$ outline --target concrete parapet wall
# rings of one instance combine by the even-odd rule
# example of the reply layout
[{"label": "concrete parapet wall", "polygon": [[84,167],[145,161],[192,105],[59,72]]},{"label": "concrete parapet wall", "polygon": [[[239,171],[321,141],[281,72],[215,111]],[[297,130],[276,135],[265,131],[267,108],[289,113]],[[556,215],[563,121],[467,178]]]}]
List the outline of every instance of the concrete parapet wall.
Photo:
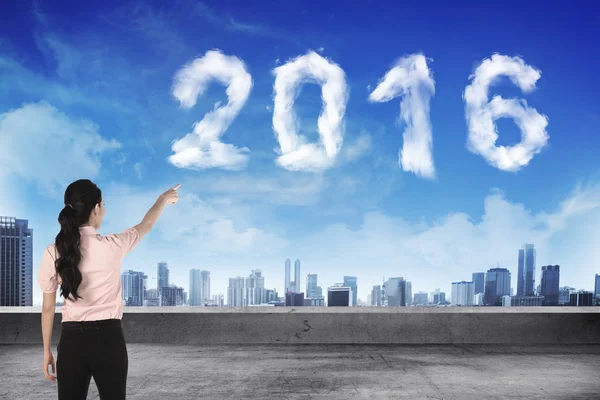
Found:
[{"label": "concrete parapet wall", "polygon": [[[376,308],[366,307],[344,308],[304,307],[292,308],[274,307],[225,308],[180,307],[125,307],[123,319],[123,329],[127,343],[197,344],[489,344],[600,344],[600,307],[533,307],[529,308],[511,307],[454,307],[442,308],[406,307],[388,307]],[[0,344],[41,344],[41,311],[39,307],[0,307]],[[61,313],[58,307],[53,330],[53,344],[58,343],[61,327]]]}]

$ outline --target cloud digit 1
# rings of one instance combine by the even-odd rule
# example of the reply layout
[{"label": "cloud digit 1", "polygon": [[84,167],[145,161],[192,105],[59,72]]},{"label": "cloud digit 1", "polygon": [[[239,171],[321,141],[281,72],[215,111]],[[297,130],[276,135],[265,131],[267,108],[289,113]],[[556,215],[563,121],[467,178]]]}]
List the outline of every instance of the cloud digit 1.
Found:
[{"label": "cloud digit 1", "polygon": [[[328,168],[334,164],[343,142],[343,122],[348,96],[345,74],[342,68],[318,54],[312,51],[305,55],[300,56],[272,70],[275,76],[274,93],[273,128],[280,146],[280,155],[277,160],[278,165],[289,170],[319,171]],[[294,103],[300,85],[308,81],[314,81],[321,86],[323,108],[318,120],[318,130],[322,144],[307,143],[306,138],[297,133],[297,118],[293,110]]]},{"label": "cloud digit 1", "polygon": [[247,165],[249,148],[239,148],[233,145],[221,142],[220,138],[244,105],[247,100],[253,85],[251,76],[247,71],[243,62],[235,56],[227,56],[216,50],[210,50],[202,57],[196,58],[176,73],[172,90],[172,94],[178,99],[182,107],[189,108],[194,106],[199,95],[203,93],[211,80],[216,80],[225,85],[228,101],[226,105],[219,107],[219,103],[215,104],[215,109],[207,113],[201,121],[197,121],[194,125],[193,132],[188,134],[183,138],[173,142],[172,149],[175,154],[171,155],[168,160],[177,167],[195,169],[220,168],[231,170],[239,170]]},{"label": "cloud digit 1", "polygon": [[435,171],[432,153],[433,140],[429,109],[430,98],[435,94],[435,83],[429,70],[425,56],[421,54],[414,54],[398,60],[393,68],[388,71],[367,99],[372,102],[387,102],[401,95],[402,99],[400,106],[400,116],[406,127],[403,136],[403,145],[399,153],[399,164],[405,171],[414,173],[419,176],[427,178],[434,178]]},{"label": "cloud digit 1", "polygon": [[[520,58],[495,54],[489,59],[484,59],[471,76],[472,83],[466,87],[463,96],[465,103],[465,110],[468,129],[467,147],[469,151],[483,156],[489,164],[501,170],[514,172],[527,165],[533,157],[547,144],[549,137],[545,129],[548,124],[548,118],[527,105],[526,101],[521,99],[505,99],[496,95],[492,100],[488,101],[488,89],[499,76],[506,76],[525,93],[530,92],[535,89],[535,84],[540,78],[541,72],[528,65]],[[512,117],[520,129],[522,139],[520,143],[512,146],[495,146],[498,138],[497,128],[494,121],[503,117]]]}]

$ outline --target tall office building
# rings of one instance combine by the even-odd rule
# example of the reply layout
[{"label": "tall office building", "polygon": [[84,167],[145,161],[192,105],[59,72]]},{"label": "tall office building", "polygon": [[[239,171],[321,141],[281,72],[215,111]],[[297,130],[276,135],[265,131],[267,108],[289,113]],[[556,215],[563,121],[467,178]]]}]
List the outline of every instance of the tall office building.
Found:
[{"label": "tall office building", "polygon": [[287,293],[292,291],[292,288],[290,287],[291,279],[291,260],[286,258],[285,263],[285,268],[284,289],[284,295]]},{"label": "tall office building", "polygon": [[344,276],[343,278],[343,282],[344,286],[350,287],[352,291],[352,306],[356,306],[357,304],[357,277],[349,276]]},{"label": "tall office building", "polygon": [[511,275],[509,270],[505,268],[494,268],[489,270],[486,275],[486,283],[484,301],[486,305],[502,305],[502,296],[510,296],[511,290]]},{"label": "tall office building", "polygon": [[0,217],[0,306],[32,306],[33,296],[33,283],[32,279],[33,271],[32,247],[33,235],[33,230],[28,227],[28,220],[17,219],[10,217]]},{"label": "tall office building", "polygon": [[229,278],[228,295],[227,301],[229,307],[240,307],[245,306],[244,285],[244,278],[239,276],[235,278]]},{"label": "tall office building", "polygon": [[524,244],[522,249],[519,250],[518,257],[518,265],[517,288],[517,296],[535,296],[535,275],[536,251],[533,244]]},{"label": "tall office building", "polygon": [[341,283],[340,283],[328,288],[328,297],[327,306],[331,307],[350,306],[352,299],[352,291],[350,287],[345,286]]},{"label": "tall office building", "polygon": [[160,262],[158,263],[157,274],[157,288],[159,292],[159,294],[162,293],[162,288],[165,287],[169,287],[169,271],[168,266],[166,262]]},{"label": "tall office building", "polygon": [[599,299],[600,299],[600,274],[596,274],[595,277],[595,285],[594,294],[594,298]]},{"label": "tall office building", "polygon": [[549,266],[542,266],[541,286],[540,291],[540,295],[544,297],[543,304],[547,306],[555,306],[559,304],[559,291],[560,269],[559,265]]},{"label": "tall office building", "polygon": [[472,282],[460,281],[462,282],[453,282],[452,285],[451,300],[451,304],[457,306],[469,306],[473,305],[474,297],[474,283]]},{"label": "tall office building", "polygon": [[285,294],[285,306],[295,307],[304,306],[305,306],[305,300],[304,293],[299,293],[289,292]]},{"label": "tall office building", "polygon": [[145,297],[147,277],[143,272],[129,270],[121,274],[122,296],[125,306],[143,306]]},{"label": "tall office building", "polygon": [[394,277],[388,279],[384,284],[384,290],[385,294],[384,303],[388,306],[405,306],[410,303],[410,297],[408,297],[411,290],[411,284],[402,277]]},{"label": "tall office building", "polygon": [[371,306],[381,306],[382,304],[382,294],[381,285],[374,285],[372,290],[371,293]]},{"label": "tall office building", "polygon": [[210,271],[204,270],[203,269],[200,273],[200,286],[201,300],[203,301],[207,301],[211,299],[210,282]]},{"label": "tall office building", "polygon": [[252,270],[250,276],[246,278],[245,295],[245,305],[257,305],[265,303],[265,295],[264,278],[262,274],[261,270]]},{"label": "tall office building", "polygon": [[414,294],[414,302],[413,300],[414,305],[425,305],[429,303],[428,294],[425,292],[419,292]]},{"label": "tall office building", "polygon": [[412,295],[412,283],[408,281],[406,281],[405,284],[404,294],[404,298],[405,306],[408,306],[412,305],[413,298]]},{"label": "tall office building", "polygon": [[224,306],[224,295],[222,294],[218,294],[211,296],[211,301],[215,306],[222,307]]},{"label": "tall office building", "polygon": [[317,274],[308,274],[306,281],[306,298],[322,298],[323,294],[321,286],[318,286]]},{"label": "tall office building", "polygon": [[485,292],[485,273],[483,272],[472,273],[472,281],[474,285],[474,294],[483,293]]},{"label": "tall office building", "polygon": [[300,259],[296,259],[294,265],[294,281],[295,293],[299,293],[303,291],[301,287],[301,263]]},{"label": "tall office building", "polygon": [[439,288],[437,288],[432,294],[432,304],[436,305],[440,304],[444,304],[446,303],[445,292],[441,292]]},{"label": "tall office building", "polygon": [[160,306],[160,301],[158,291],[157,289],[151,288],[152,289],[147,289],[146,292],[144,300],[143,305],[147,307],[156,306]]},{"label": "tall office building", "polygon": [[190,269],[189,286],[189,306],[202,306],[201,285],[201,274],[199,269]]}]

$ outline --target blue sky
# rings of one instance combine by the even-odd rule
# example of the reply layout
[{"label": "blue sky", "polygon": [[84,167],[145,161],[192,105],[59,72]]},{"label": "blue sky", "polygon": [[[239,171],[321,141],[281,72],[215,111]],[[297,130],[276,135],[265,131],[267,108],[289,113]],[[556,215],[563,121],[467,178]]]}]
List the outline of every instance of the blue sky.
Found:
[{"label": "blue sky", "polygon": [[[284,258],[302,259],[302,277],[315,272],[324,288],[351,274],[358,277],[359,297],[365,300],[370,288],[385,276],[403,276],[413,282],[413,291],[450,290],[451,281],[469,280],[472,273],[500,265],[511,269],[516,288],[517,249],[523,243],[534,243],[538,249],[538,278],[541,265],[561,264],[561,284],[591,289],[594,273],[600,272],[597,242],[600,237],[600,193],[598,163],[600,117],[598,65],[600,53],[594,39],[600,36],[599,13],[570,1],[568,8],[506,2],[483,10],[474,3],[450,8],[434,3],[396,2],[356,5],[351,2],[192,2],[75,2],[25,1],[3,6],[0,27],[0,214],[27,218],[35,231],[34,278],[42,249],[54,240],[64,189],[73,179],[91,178],[103,189],[108,213],[100,233],[119,231],[139,222],[158,194],[177,183],[182,183],[180,204],[166,210],[156,228],[125,261],[123,269],[141,270],[155,278],[157,261],[169,262],[174,283],[187,288],[190,267],[211,270],[213,293],[226,293],[227,277],[248,276],[252,269],[263,269],[267,286],[283,290]],[[273,129],[275,69],[313,51],[319,60],[343,69],[347,101],[341,129],[344,141],[331,166],[314,171],[286,169],[277,163],[281,146]],[[504,75],[488,87],[488,97],[523,98],[528,106],[547,117],[546,141],[524,165],[512,171],[502,170],[467,148],[468,127],[463,93],[481,62],[495,55],[520,58],[525,68],[542,72],[532,91],[524,92]],[[213,79],[193,107],[183,107],[173,93],[178,71],[215,48],[242,61],[253,82],[250,94],[220,140],[248,151],[245,165],[235,170],[219,167],[178,166],[169,161],[173,142],[183,138],[208,111],[228,103],[224,85]],[[398,156],[407,124],[398,123],[401,97],[385,102],[369,102],[369,95],[401,57],[409,58],[423,53],[435,87],[425,123],[413,128],[421,133],[429,127],[432,137],[433,180],[403,169]],[[323,106],[319,84],[295,85],[299,90],[294,106],[299,133],[318,146],[317,119]],[[521,140],[521,132],[511,117],[497,120],[498,146],[513,146]],[[413,101],[411,110],[421,111],[423,104]],[[35,286],[34,303],[40,301],[40,290]],[[412,99],[427,94],[421,86]]]}]

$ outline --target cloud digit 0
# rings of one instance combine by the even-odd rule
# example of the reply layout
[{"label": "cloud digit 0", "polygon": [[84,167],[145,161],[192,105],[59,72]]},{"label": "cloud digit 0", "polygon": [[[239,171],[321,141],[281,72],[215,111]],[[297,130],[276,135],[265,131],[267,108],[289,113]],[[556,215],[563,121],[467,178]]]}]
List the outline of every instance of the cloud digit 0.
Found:
[{"label": "cloud digit 0", "polygon": [[[348,91],[343,68],[316,53],[312,51],[274,69],[273,74],[275,75],[274,92],[273,128],[280,146],[281,153],[276,162],[282,167],[289,170],[317,171],[326,169],[333,165],[342,146],[343,138],[343,120],[348,99]],[[305,137],[298,134],[297,129],[297,118],[293,110],[293,106],[300,85],[309,81],[314,81],[321,86],[323,104],[323,108],[318,120],[318,129],[321,144],[308,143]]]},{"label": "cloud digit 0", "polygon": [[[482,155],[490,164],[501,170],[514,172],[527,165],[536,154],[547,144],[549,137],[546,131],[548,123],[548,118],[527,105],[526,101],[522,99],[505,99],[499,96],[494,96],[492,100],[488,102],[488,89],[500,75],[506,76],[525,93],[530,92],[535,89],[535,85],[542,73],[528,65],[520,58],[495,54],[489,59],[484,59],[471,76],[472,83],[467,86],[463,94],[468,131],[467,147],[471,152]],[[512,146],[495,146],[498,138],[497,128],[494,121],[503,117],[512,117],[521,131],[522,142]]]},{"label": "cloud digit 0", "polygon": [[406,128],[403,134],[403,146],[399,153],[399,163],[405,171],[409,171],[426,178],[434,178],[435,171],[432,153],[433,140],[429,109],[430,100],[435,91],[435,83],[428,68],[425,56],[421,54],[414,54],[398,60],[393,68],[389,70],[368,98],[372,102],[387,102],[397,97],[402,96],[400,108],[400,117],[404,122]]},{"label": "cloud digit 0", "polygon": [[220,138],[244,105],[247,100],[253,85],[252,78],[247,71],[243,62],[235,56],[227,56],[217,50],[210,50],[202,57],[197,58],[186,65],[176,73],[172,90],[172,94],[178,99],[182,107],[189,108],[194,106],[198,97],[204,92],[211,81],[216,80],[225,85],[228,101],[226,105],[219,107],[217,102],[214,110],[208,112],[201,121],[195,123],[192,133],[187,134],[184,138],[174,141],[172,148],[175,154],[169,156],[169,162],[178,167],[194,169],[220,168],[230,170],[238,170],[243,168],[247,165],[249,149],[245,147],[241,148],[221,142]]}]

